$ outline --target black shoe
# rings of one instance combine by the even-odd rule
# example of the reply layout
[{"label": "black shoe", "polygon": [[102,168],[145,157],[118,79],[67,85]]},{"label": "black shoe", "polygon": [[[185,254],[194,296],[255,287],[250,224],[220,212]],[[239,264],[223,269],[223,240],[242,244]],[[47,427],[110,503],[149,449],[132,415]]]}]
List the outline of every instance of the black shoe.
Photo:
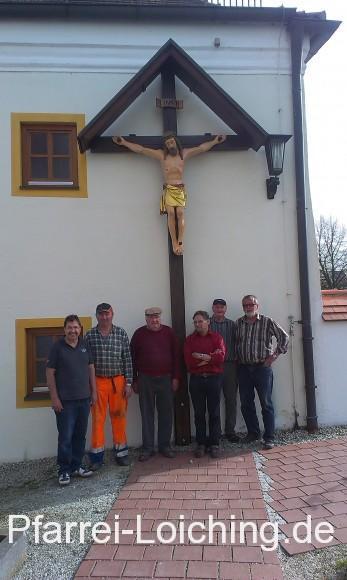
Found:
[{"label": "black shoe", "polygon": [[230,434],[228,434],[226,435],[226,439],[231,443],[240,443],[241,439],[239,436],[234,433]]},{"label": "black shoe", "polygon": [[197,458],[202,458],[204,456],[205,452],[205,446],[203,445],[198,445],[195,450],[194,452],[194,456]]},{"label": "black shoe", "polygon": [[220,449],[218,445],[212,445],[209,450],[211,458],[216,459],[218,459],[220,456]]},{"label": "black shoe", "polygon": [[176,456],[175,452],[169,447],[165,447],[167,448],[160,449],[159,451],[164,457],[172,459],[173,458]]},{"label": "black shoe", "polygon": [[153,450],[149,450],[145,449],[144,451],[143,449],[139,456],[139,461],[142,462],[148,461],[151,457],[155,454]]},{"label": "black shoe", "polygon": [[119,466],[129,466],[130,463],[129,456],[127,455],[119,457],[116,456],[115,458],[116,462]]},{"label": "black shoe", "polygon": [[245,444],[251,443],[256,441],[259,440],[259,434],[253,433],[249,433],[242,439],[242,443]]},{"label": "black shoe", "polygon": [[273,449],[275,445],[273,440],[265,440],[263,445],[263,449],[265,450],[269,450]]}]

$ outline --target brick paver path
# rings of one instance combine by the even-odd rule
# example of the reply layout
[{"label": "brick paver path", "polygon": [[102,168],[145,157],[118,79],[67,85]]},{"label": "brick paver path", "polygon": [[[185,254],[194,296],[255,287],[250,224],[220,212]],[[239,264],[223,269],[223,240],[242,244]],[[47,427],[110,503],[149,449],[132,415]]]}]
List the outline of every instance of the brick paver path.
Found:
[{"label": "brick paver path", "polygon": [[[258,527],[268,519],[256,468],[251,452],[238,449],[234,452],[226,453],[218,460],[212,460],[207,456],[199,460],[194,458],[191,452],[178,453],[174,460],[165,459],[159,455],[144,463],[136,463],[124,487],[106,519],[108,523],[113,524],[115,514],[119,515],[120,530],[136,530],[136,515],[141,514],[142,540],[156,540],[154,545],[139,544],[135,534],[120,534],[119,544],[92,545],[75,577],[95,577],[128,579],[145,578],[229,579],[281,579],[282,573],[276,553],[262,551],[257,537],[254,543],[251,532],[245,533],[245,540],[240,536],[239,525],[241,520],[254,521]],[[202,544],[194,544],[189,540],[187,530],[190,522],[197,521],[207,524],[209,516],[226,525],[227,533],[223,540],[221,527],[211,531],[211,542],[207,536]],[[184,523],[185,531],[183,541],[178,532],[170,545],[162,543],[157,539],[157,527],[166,520],[179,529]],[[235,539],[230,538],[230,514],[235,517]],[[167,526],[162,532],[164,540],[174,533]],[[201,538],[203,531],[198,529],[193,532],[194,537]]]},{"label": "brick paver path", "polygon": [[[280,543],[287,554],[292,555],[328,546],[347,543],[347,440],[344,438],[283,446],[261,453],[267,460],[263,468],[264,473],[270,476],[273,490],[268,492],[272,499],[269,505],[287,522],[279,526],[287,538]],[[294,523],[306,520],[308,515],[312,517],[312,542],[299,543],[292,540]],[[333,528],[331,541],[327,544],[319,542],[314,534],[316,527],[322,522],[329,522]],[[306,532],[302,525],[298,530],[298,537]]]},{"label": "brick paver path", "polygon": [[[246,522],[254,522],[256,533],[268,518],[257,471],[251,451],[239,448],[234,451],[226,452],[217,461],[209,458],[195,459],[191,452],[182,452],[172,461],[157,455],[145,463],[136,463],[125,485],[105,520],[113,528],[115,521],[119,524],[119,540],[115,536],[106,544],[93,544],[76,574],[76,578],[118,578],[122,580],[141,578],[169,579],[252,580],[270,579],[275,580],[283,578],[276,551],[266,551],[261,548],[261,539],[249,529],[242,535],[240,528]],[[293,525],[312,515],[313,531],[320,521],[330,522],[334,528],[332,541],[328,545],[347,543],[347,439],[275,447],[272,451],[260,451],[264,461],[262,471],[268,476],[271,488],[267,493],[272,497],[268,503],[283,519],[280,529],[287,536],[280,544],[288,555],[326,547],[314,539],[309,543],[298,543],[293,540]],[[201,538],[202,533],[206,535],[202,543],[196,544],[187,536],[190,522],[201,522],[206,526],[205,530],[195,528],[192,532],[193,538]],[[137,515],[141,515],[141,538],[136,533]],[[226,525],[226,538],[217,522]],[[208,522],[209,516],[214,519],[215,529]],[[235,532],[235,537],[230,535],[230,522]],[[138,540],[155,542],[141,544]]]}]

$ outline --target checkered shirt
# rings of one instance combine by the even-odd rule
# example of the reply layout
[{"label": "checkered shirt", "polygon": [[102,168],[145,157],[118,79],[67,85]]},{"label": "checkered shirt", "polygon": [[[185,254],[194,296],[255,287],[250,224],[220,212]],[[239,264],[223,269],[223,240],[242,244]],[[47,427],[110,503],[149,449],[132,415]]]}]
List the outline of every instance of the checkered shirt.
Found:
[{"label": "checkered shirt", "polygon": [[97,326],[86,333],[85,339],[91,351],[94,362],[96,375],[104,377],[108,377],[120,375],[124,375],[127,383],[132,383],[133,375],[132,362],[128,337],[126,331],[120,327],[113,325],[109,336],[103,337]]}]

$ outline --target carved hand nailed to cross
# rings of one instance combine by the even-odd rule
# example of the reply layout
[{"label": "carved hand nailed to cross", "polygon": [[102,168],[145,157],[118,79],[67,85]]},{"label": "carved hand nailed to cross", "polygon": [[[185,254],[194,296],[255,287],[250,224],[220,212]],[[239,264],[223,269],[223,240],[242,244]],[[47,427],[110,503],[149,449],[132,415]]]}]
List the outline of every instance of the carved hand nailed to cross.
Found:
[{"label": "carved hand nailed to cross", "polygon": [[[175,135],[171,134],[164,137],[164,144],[163,149],[151,149],[128,141],[122,137],[117,136],[112,138],[117,145],[123,146],[134,152],[156,159],[161,163],[164,179],[164,198],[166,211],[168,215],[168,227],[171,238],[173,252],[177,255],[182,255],[184,250],[183,244],[184,230],[184,211],[186,199],[186,195],[183,180],[183,173],[185,161],[190,158],[208,151],[216,145],[225,141],[226,135],[219,135],[210,141],[206,141],[196,147],[183,149]],[[177,234],[176,231],[176,219],[177,221]]]}]

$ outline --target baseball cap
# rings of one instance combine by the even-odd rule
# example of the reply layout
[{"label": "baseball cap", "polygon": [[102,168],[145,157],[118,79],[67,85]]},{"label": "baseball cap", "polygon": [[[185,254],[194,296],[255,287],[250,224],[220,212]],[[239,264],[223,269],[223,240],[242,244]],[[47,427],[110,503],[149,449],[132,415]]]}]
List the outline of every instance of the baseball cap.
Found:
[{"label": "baseball cap", "polygon": [[214,305],[221,305],[226,306],[226,301],[224,299],[218,298],[219,299],[214,299],[213,304]]},{"label": "baseball cap", "polygon": [[113,307],[110,304],[106,303],[101,303],[97,305],[96,310],[96,314],[100,313],[104,311],[108,311]]},{"label": "baseball cap", "polygon": [[159,307],[152,307],[150,308],[146,308],[145,311],[145,316],[160,316],[162,313],[162,309]]}]

